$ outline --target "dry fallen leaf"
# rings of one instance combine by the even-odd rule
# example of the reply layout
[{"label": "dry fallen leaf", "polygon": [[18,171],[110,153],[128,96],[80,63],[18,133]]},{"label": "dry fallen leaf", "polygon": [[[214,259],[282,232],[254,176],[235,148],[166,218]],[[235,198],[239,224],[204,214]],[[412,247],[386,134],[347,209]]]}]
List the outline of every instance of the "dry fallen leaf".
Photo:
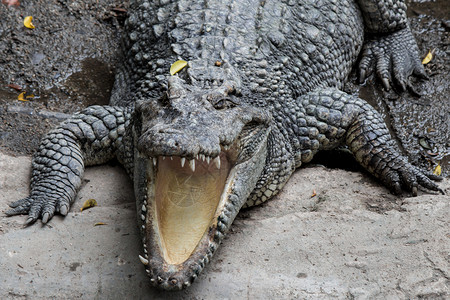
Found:
[{"label": "dry fallen leaf", "polygon": [[94,224],[94,226],[107,225],[107,223],[102,222],[98,222]]},{"label": "dry fallen leaf", "polygon": [[122,13],[126,14],[127,12],[128,11],[124,8],[119,7],[115,7],[115,8],[110,9],[115,12]]},{"label": "dry fallen leaf", "polygon": [[24,22],[23,22],[25,27],[32,29],[36,28],[35,27],[32,23],[33,16],[32,18],[32,16],[28,16],[24,18]]},{"label": "dry fallen leaf", "polygon": [[23,92],[18,95],[18,100],[21,101],[30,101],[25,98],[25,93],[27,92]]},{"label": "dry fallen leaf", "polygon": [[185,66],[186,68],[187,62],[183,60],[178,60],[171,65],[170,70],[170,74],[173,75],[182,70]]},{"label": "dry fallen leaf", "polygon": [[18,6],[20,5],[20,1],[18,0],[2,0],[2,3],[7,5],[10,6]]},{"label": "dry fallen leaf", "polygon": [[86,200],[83,204],[83,205],[80,209],[80,211],[83,211],[85,209],[89,209],[87,208],[93,207],[97,205],[97,201],[94,199],[90,199]]},{"label": "dry fallen leaf", "polygon": [[438,164],[433,172],[433,174],[438,175],[436,176],[440,176],[442,172],[440,164]]},{"label": "dry fallen leaf", "polygon": [[2,3],[7,5],[10,6],[18,6],[20,5],[20,1],[18,0],[2,0]]},{"label": "dry fallen leaf", "polygon": [[422,61],[423,66],[424,65],[427,64],[432,60],[434,55],[435,49],[432,49],[431,51],[430,49],[428,53]]},{"label": "dry fallen leaf", "polygon": [[7,87],[14,89],[18,91],[21,91],[22,89],[22,87],[16,84],[8,84]]},{"label": "dry fallen leaf", "polygon": [[35,96],[33,94],[27,95],[26,96],[26,91],[21,93],[18,96],[18,100],[21,101],[28,101],[34,99]]}]

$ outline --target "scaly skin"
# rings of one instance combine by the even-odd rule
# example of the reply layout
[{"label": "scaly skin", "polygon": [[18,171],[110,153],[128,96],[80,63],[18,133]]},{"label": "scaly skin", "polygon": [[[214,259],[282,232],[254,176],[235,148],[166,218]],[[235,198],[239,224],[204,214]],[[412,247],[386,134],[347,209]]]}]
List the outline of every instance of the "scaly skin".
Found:
[{"label": "scaly skin", "polygon": [[129,143],[123,142],[128,138],[124,136],[131,120],[130,109],[121,107],[101,106],[91,106],[76,114],[71,118],[65,121],[46,135],[41,142],[39,149],[33,157],[32,166],[31,192],[30,196],[10,204],[13,209],[8,211],[7,215],[28,213],[27,224],[34,222],[40,216],[45,224],[57,211],[63,215],[67,214],[80,186],[85,166],[105,163],[117,155],[119,159],[129,172],[132,173],[132,161],[128,154]]},{"label": "scaly skin", "polygon": [[419,58],[419,51],[415,40],[410,31],[406,16],[406,6],[402,1],[378,0],[359,1],[365,23],[365,29],[369,34],[362,53],[362,58],[359,65],[360,73],[359,79],[362,83],[375,69],[378,76],[386,89],[390,89],[390,83],[394,82],[393,76],[401,91],[405,91],[407,87],[414,92],[414,89],[410,83],[408,77],[413,74],[421,78],[427,78],[424,68]]},{"label": "scaly skin", "polygon": [[[103,163],[116,156],[122,162],[134,181],[138,220],[143,242],[143,254],[140,258],[153,285],[166,290],[182,289],[190,285],[212,257],[240,209],[267,201],[279,192],[297,167],[310,161],[318,151],[345,145],[352,151],[357,161],[394,192],[409,191],[415,196],[419,186],[436,191],[441,191],[433,181],[440,178],[409,164],[397,148],[379,114],[363,100],[340,91],[363,46],[364,31],[368,39],[364,47],[360,68],[361,81],[374,69],[388,89],[393,77],[403,90],[410,86],[408,75],[425,75],[418,59],[417,48],[407,24],[404,2],[391,0],[351,1],[228,1],[179,1],[156,3],[132,1],[125,29],[124,48],[125,60],[118,70],[110,106],[95,106],[84,110],[63,123],[45,137],[33,160],[33,172],[30,197],[12,203],[7,215],[28,214],[27,225],[41,218],[44,224],[57,212],[66,215],[76,195],[86,165]],[[173,76],[167,75],[170,64],[181,58],[188,61],[188,66]]]}]

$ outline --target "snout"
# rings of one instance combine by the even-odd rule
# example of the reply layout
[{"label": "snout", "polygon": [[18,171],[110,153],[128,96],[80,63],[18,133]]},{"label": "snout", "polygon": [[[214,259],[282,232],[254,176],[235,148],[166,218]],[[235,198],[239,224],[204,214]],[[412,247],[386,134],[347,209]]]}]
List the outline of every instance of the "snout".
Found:
[{"label": "snout", "polygon": [[220,140],[218,136],[214,134],[208,134],[207,130],[198,131],[192,128],[187,127],[183,130],[177,128],[156,126],[149,129],[139,137],[138,144],[138,150],[142,153],[146,153],[149,157],[168,156],[177,156],[184,157],[188,159],[192,159],[200,155],[204,155],[206,157],[215,157],[220,154],[221,149]]}]

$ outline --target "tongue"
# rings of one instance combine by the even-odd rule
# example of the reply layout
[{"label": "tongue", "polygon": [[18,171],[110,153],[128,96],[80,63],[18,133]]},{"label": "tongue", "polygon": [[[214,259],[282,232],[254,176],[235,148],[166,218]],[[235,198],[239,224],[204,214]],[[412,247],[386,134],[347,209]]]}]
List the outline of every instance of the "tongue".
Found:
[{"label": "tongue", "polygon": [[156,180],[156,211],[163,256],[168,264],[180,264],[187,260],[192,253],[207,229],[212,223],[212,219],[215,213],[229,173],[230,166],[224,154],[221,154],[221,168],[217,169],[216,165],[196,160],[195,173],[186,165],[181,167],[180,158],[166,159],[159,158]]}]

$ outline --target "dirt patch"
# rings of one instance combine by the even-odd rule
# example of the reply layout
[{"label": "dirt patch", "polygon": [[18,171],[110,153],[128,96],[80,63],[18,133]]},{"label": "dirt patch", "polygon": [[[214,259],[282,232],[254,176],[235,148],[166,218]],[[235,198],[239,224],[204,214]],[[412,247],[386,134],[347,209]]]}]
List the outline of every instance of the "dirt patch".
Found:
[{"label": "dirt patch", "polygon": [[[32,154],[37,147],[40,136],[70,114],[92,104],[108,104],[114,77],[114,66],[119,60],[118,51],[122,25],[126,12],[127,1],[103,0],[77,1],[71,2],[52,0],[40,0],[36,1],[20,1],[20,7],[1,5],[0,14],[0,68],[0,148],[14,154]],[[23,23],[24,16],[33,16],[34,29],[24,28]],[[18,101],[18,96],[22,91],[35,96],[27,102]],[[10,88],[13,84],[17,89]]]}]

